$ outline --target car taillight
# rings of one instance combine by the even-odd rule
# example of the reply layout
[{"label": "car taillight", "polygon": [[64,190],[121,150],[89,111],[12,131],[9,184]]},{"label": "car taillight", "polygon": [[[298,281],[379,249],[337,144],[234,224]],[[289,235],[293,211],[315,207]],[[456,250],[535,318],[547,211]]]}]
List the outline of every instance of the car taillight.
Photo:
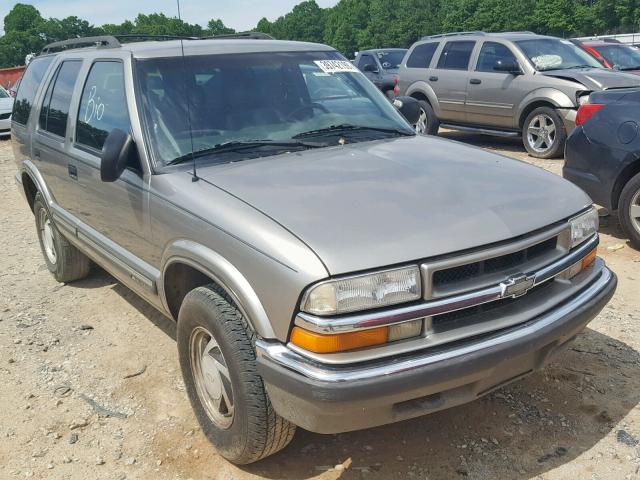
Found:
[{"label": "car taillight", "polygon": [[398,96],[399,92],[399,86],[398,88],[399,79],[399,75],[395,75],[394,78],[394,87],[393,92],[395,96]]},{"label": "car taillight", "polygon": [[604,107],[604,104],[585,104],[580,106],[577,112],[576,117],[576,125],[581,125],[584,123],[600,110]]}]

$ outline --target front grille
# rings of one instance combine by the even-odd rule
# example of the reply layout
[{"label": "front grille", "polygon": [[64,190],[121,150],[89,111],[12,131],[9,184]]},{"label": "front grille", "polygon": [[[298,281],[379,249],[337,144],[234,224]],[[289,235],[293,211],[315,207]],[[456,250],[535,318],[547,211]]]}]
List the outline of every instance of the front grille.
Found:
[{"label": "front grille", "polygon": [[554,236],[545,240],[518,251],[502,255],[490,257],[477,261],[447,268],[437,269],[433,272],[431,280],[431,291],[432,299],[465,291],[469,291],[489,285],[499,283],[515,273],[523,273],[538,268],[543,264],[551,262],[561,256],[563,252],[558,249],[558,237]]},{"label": "front grille", "polygon": [[11,114],[11,112],[6,112],[8,113],[4,113],[0,114],[0,120],[4,120],[10,118]]}]

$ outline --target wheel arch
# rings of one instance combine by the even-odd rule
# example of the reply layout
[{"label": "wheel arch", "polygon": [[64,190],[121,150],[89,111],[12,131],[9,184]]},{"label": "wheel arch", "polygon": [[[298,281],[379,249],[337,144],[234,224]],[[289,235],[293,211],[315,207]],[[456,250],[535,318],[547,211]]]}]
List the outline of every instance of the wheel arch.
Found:
[{"label": "wheel arch", "polygon": [[34,211],[34,203],[37,192],[38,193],[39,189],[32,177],[24,170],[21,175],[22,187],[24,191],[25,197],[27,201],[32,212]]},{"label": "wheel arch", "polygon": [[640,173],[640,158],[635,158],[635,160],[626,166],[619,174],[614,182],[611,197],[611,205],[613,210],[617,210],[619,206],[619,201],[622,191],[627,183],[635,176]]},{"label": "wheel arch", "polygon": [[228,261],[223,257],[207,247],[188,240],[178,240],[171,244],[165,252],[162,263],[163,267],[161,278],[158,284],[160,297],[166,310],[177,321],[180,307],[187,293],[195,288],[213,283],[226,293],[245,317],[252,329],[263,338],[272,338],[276,337],[265,310],[257,295],[246,278]]},{"label": "wheel arch", "polygon": [[575,108],[575,102],[567,95],[561,91],[549,88],[544,89],[540,89],[530,93],[522,100],[518,109],[518,127],[522,129],[526,118],[531,112],[537,108],[545,106],[556,109],[557,108]]},{"label": "wheel arch", "polygon": [[430,104],[437,116],[439,114],[440,110],[439,104],[435,93],[431,87],[425,82],[421,81],[413,84],[407,89],[406,94],[408,96],[415,98],[415,99],[425,101]]}]

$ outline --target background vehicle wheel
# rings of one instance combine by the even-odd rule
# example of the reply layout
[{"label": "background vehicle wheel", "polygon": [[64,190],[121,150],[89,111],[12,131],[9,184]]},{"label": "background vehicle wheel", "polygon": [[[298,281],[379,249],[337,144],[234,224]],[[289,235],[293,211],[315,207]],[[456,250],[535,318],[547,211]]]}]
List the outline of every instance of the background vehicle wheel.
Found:
[{"label": "background vehicle wheel", "polygon": [[70,282],[84,278],[88,275],[90,268],[90,260],[79,250],[67,241],[65,237],[61,235],[51,218],[41,194],[37,193],[34,200],[34,211],[37,230],[40,245],[47,266],[50,271],[58,282],[65,283]]},{"label": "background vehicle wheel", "polygon": [[421,100],[418,101],[420,108],[420,116],[418,121],[414,127],[417,133],[433,135],[437,135],[439,127],[439,122],[431,106],[428,102]]},{"label": "background vehicle wheel", "polygon": [[185,298],[179,312],[177,335],[180,365],[191,404],[203,431],[221,455],[236,464],[248,464],[268,456],[284,448],[293,438],[296,427],[275,413],[266,392],[262,379],[257,373],[255,351],[253,344],[254,335],[243,317],[228,298],[213,285],[194,289]]},{"label": "background vehicle wheel", "polygon": [[619,220],[624,231],[631,243],[635,248],[640,249],[640,174],[637,174],[626,184],[622,191],[619,202],[618,209]]},{"label": "background vehicle wheel", "polygon": [[533,110],[527,117],[524,123],[522,137],[525,148],[531,156],[544,159],[561,157],[564,152],[564,147],[567,136],[563,121],[554,109],[550,107],[540,107]]}]

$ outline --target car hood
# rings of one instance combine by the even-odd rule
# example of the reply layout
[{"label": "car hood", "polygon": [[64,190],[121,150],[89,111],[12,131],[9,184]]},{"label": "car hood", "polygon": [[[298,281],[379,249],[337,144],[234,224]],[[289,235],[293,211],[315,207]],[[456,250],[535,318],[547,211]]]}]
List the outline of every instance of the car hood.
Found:
[{"label": "car hood", "polygon": [[0,98],[0,112],[4,112],[11,111],[13,107],[14,98]]},{"label": "car hood", "polygon": [[585,69],[563,70],[553,70],[545,72],[541,72],[543,75],[578,82],[585,86],[589,90],[595,91],[613,88],[623,88],[640,86],[640,80],[637,75],[629,73],[597,68],[583,68]]},{"label": "car hood", "polygon": [[528,164],[454,142],[430,137],[416,136],[311,150],[204,168],[197,173],[203,179],[258,209],[298,237],[318,255],[332,275],[403,263],[463,250],[516,237],[568,218],[592,203],[581,190],[559,177]]}]

